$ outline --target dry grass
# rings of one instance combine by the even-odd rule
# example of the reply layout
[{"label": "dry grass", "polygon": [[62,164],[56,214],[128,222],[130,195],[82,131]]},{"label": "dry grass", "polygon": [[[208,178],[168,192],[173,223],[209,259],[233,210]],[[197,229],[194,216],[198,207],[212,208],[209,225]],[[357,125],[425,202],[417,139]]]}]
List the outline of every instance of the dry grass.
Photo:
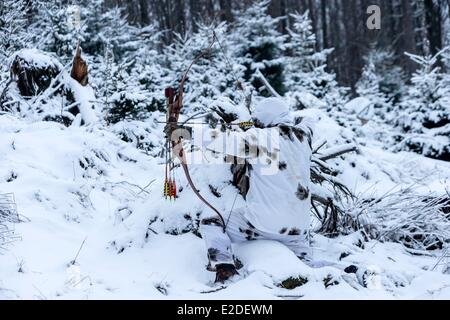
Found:
[{"label": "dry grass", "polygon": [[416,192],[413,187],[403,188],[398,187],[379,197],[373,197],[369,198],[362,196],[346,204],[342,219],[352,221],[352,225],[347,225],[347,229],[364,230],[369,238],[381,241],[389,241],[403,244],[407,248],[420,251],[429,251],[443,248],[450,242],[450,197],[448,193],[439,195],[434,193],[424,194]]}]

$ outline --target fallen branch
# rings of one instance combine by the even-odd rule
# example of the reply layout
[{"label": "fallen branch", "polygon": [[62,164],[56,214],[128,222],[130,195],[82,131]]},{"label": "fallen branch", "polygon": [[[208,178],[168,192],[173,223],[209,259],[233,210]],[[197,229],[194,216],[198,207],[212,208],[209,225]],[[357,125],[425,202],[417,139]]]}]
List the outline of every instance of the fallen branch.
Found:
[{"label": "fallen branch", "polygon": [[277,98],[281,98],[281,95],[273,88],[265,77],[258,68],[256,71],[256,75],[263,83],[266,88],[271,94],[273,96]]},{"label": "fallen branch", "polygon": [[347,144],[335,148],[331,148],[324,151],[318,158],[323,161],[327,161],[341,156],[348,153],[352,152],[356,152],[359,151],[358,147],[354,144]]}]

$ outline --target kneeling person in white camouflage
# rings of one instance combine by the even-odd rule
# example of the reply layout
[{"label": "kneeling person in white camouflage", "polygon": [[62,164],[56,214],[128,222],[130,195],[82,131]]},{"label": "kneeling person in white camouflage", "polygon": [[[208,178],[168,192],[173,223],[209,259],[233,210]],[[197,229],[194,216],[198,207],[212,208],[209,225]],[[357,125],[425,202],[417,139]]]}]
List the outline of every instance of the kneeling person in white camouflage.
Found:
[{"label": "kneeling person in white camouflage", "polygon": [[[263,101],[255,109],[254,115],[255,127],[243,133],[215,133],[218,141],[222,134],[225,139],[238,136],[245,144],[245,152],[237,155],[236,150],[224,150],[228,155],[234,158],[234,162],[231,166],[234,186],[238,188],[242,198],[239,204],[226,219],[225,231],[219,218],[204,219],[201,223],[200,232],[206,243],[209,261],[209,269],[216,272],[216,281],[223,282],[237,273],[237,263],[232,251],[232,243],[259,240],[274,240],[283,243],[300,258],[304,259],[310,254],[309,239],[311,191],[310,190],[310,171],[312,130],[304,121],[296,124],[292,121],[287,105],[280,99],[270,98]],[[276,146],[266,146],[254,137],[267,137],[267,130],[271,131],[269,140],[273,142],[273,131],[279,132]],[[264,152],[267,157],[266,163],[252,163],[248,150],[252,150],[260,157]],[[276,169],[268,172],[267,165],[276,160]],[[218,149],[211,145],[207,147],[212,150]]]}]

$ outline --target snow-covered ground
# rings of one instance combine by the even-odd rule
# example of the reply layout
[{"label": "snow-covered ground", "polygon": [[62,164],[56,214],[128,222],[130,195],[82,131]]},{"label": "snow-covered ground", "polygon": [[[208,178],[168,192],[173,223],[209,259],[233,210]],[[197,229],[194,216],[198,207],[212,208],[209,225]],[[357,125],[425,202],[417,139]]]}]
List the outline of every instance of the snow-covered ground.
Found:
[{"label": "snow-covered ground", "polygon": [[[0,193],[14,193],[23,222],[14,225],[15,233],[22,238],[0,251],[0,299],[49,299],[230,299],[297,299],[382,299],[429,299],[450,298],[450,275],[443,274],[441,265],[436,267],[445,253],[439,251],[419,256],[413,255],[400,244],[362,241],[359,233],[330,240],[317,234],[313,238],[315,259],[337,263],[336,267],[309,268],[279,243],[258,241],[235,246],[235,251],[245,266],[237,280],[224,289],[212,285],[215,275],[205,270],[207,259],[203,241],[193,233],[185,233],[196,221],[204,208],[188,187],[180,170],[177,177],[184,189],[176,203],[161,198],[164,170],[163,159],[151,156],[122,141],[110,131],[93,127],[67,127],[51,122],[29,122],[6,115],[0,115]],[[338,177],[357,194],[367,192],[383,194],[396,185],[418,185],[422,191],[444,191],[450,180],[450,163],[431,160],[412,153],[389,153],[374,143],[367,143],[358,154],[347,156],[345,161],[337,160],[335,164],[342,173]],[[236,191],[227,182],[228,169],[216,166],[193,167],[191,172],[198,187],[220,210],[230,210]],[[335,122],[319,111],[307,110],[307,114],[318,121],[316,131],[332,145],[353,134],[337,126]],[[363,267],[374,274],[365,288],[358,279],[362,274],[347,275],[341,268],[352,264]],[[289,278],[301,278],[308,281],[293,290],[281,289],[280,283]],[[216,198],[207,190],[211,182],[223,196]],[[155,145],[162,137],[155,133]],[[161,132],[161,128],[155,126],[155,132]]]}]

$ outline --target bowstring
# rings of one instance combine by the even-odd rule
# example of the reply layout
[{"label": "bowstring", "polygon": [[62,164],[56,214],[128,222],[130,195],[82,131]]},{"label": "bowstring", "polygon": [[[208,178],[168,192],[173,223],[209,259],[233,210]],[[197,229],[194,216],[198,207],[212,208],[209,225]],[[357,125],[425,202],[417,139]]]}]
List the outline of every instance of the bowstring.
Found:
[{"label": "bowstring", "polygon": [[225,225],[225,230],[227,229],[229,222],[233,213],[234,208],[237,200],[238,194],[237,192],[235,197],[233,204],[230,210],[229,215],[227,219],[227,221]]},{"label": "bowstring", "polygon": [[248,97],[246,96],[244,92],[244,88],[238,88],[240,83],[242,87],[242,83],[237,76],[236,72],[234,70],[233,66],[226,53],[226,51],[223,46],[220,39],[214,29],[214,31],[213,32],[218,44],[220,50],[225,60],[225,62],[228,68],[229,68],[234,81],[236,82],[236,87],[238,91],[243,99],[244,103],[246,101]]}]

